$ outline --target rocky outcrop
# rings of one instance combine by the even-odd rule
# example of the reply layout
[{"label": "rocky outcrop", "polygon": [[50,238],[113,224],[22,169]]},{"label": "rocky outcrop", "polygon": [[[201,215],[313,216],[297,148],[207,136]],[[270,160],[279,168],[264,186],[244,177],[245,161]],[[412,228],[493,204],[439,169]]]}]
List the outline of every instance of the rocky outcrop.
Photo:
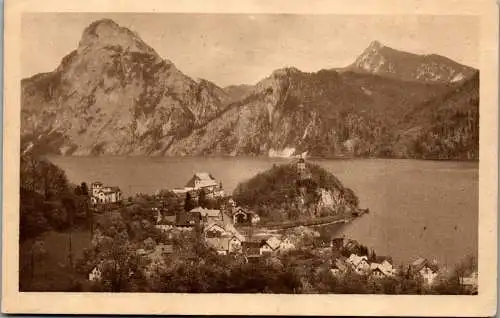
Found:
[{"label": "rocky outcrop", "polygon": [[308,178],[303,178],[299,175],[295,164],[276,165],[264,172],[260,173],[249,180],[238,185],[233,194],[233,198],[239,204],[255,211],[268,220],[289,220],[306,219],[337,215],[350,215],[358,210],[358,198],[352,190],[344,186],[336,177],[319,166],[307,163],[306,166]]}]

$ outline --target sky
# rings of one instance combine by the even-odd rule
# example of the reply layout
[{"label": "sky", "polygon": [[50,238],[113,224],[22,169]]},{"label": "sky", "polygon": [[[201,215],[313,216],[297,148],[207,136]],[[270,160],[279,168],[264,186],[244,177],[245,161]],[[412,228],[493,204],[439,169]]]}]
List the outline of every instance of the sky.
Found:
[{"label": "sky", "polygon": [[83,31],[89,24],[98,19],[109,18],[139,34],[142,39],[164,58],[171,60],[182,72],[191,77],[207,79],[221,86],[236,84],[254,84],[279,68],[293,66],[303,71],[309,72],[350,65],[374,39],[392,48],[419,54],[440,54],[466,65],[479,68],[479,18],[472,16],[443,16],[417,15],[395,16],[355,15],[233,14],[121,13],[24,13],[22,20],[21,58],[23,78],[42,72],[52,71],[58,66],[62,58],[77,47]]}]

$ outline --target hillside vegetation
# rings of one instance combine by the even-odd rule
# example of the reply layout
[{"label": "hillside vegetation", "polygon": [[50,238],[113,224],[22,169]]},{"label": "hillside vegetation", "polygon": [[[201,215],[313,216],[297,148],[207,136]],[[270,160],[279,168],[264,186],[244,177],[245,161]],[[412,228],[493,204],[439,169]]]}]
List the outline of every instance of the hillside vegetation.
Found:
[{"label": "hillside vegetation", "polygon": [[400,131],[394,147],[396,155],[426,159],[446,159],[473,160],[479,158],[479,72],[460,86],[437,99],[422,104],[406,114],[400,124]]},{"label": "hillside vegetation", "polygon": [[233,194],[235,201],[244,206],[254,210],[265,220],[269,221],[292,220],[328,216],[352,212],[358,209],[358,198],[352,190],[343,186],[341,182],[333,175],[317,165],[308,163],[306,167],[310,174],[310,178],[305,180],[298,180],[296,166],[293,164],[275,165],[270,169],[257,175],[249,180],[238,185]]}]

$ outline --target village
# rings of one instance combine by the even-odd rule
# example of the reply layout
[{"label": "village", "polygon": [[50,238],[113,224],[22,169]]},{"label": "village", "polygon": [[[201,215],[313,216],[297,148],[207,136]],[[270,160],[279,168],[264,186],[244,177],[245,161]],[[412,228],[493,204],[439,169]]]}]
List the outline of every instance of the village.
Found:
[{"label": "village", "polygon": [[[163,191],[159,191],[149,198],[148,204],[142,206],[143,212],[150,214],[151,226],[164,237],[158,241],[151,237],[147,237],[134,246],[137,257],[145,261],[143,269],[145,277],[151,277],[155,271],[162,270],[164,259],[176,253],[175,245],[168,243],[183,235],[194,235],[198,233],[204,246],[221,257],[237,256],[247,263],[257,262],[263,259],[273,259],[279,262],[281,257],[297,251],[308,251],[323,259],[329,268],[330,275],[339,279],[346,275],[358,275],[366,278],[370,281],[393,279],[400,276],[413,277],[420,280],[426,288],[430,288],[437,282],[444,271],[437,262],[416,256],[414,261],[405,268],[397,267],[390,257],[378,256],[356,241],[345,236],[323,239],[314,228],[301,225],[289,228],[268,227],[257,213],[239,205],[231,196],[225,194],[221,182],[208,172],[196,172],[183,188],[176,188],[169,191],[170,197],[166,198]],[[134,206],[134,201],[130,199],[125,203],[119,187],[107,186],[100,182],[92,182],[91,187],[91,201],[95,211],[104,207],[105,213],[112,213],[115,208],[122,206]],[[460,283],[467,292],[472,294],[477,292],[477,271],[460,278]],[[108,260],[102,259],[92,267],[88,275],[88,281],[99,282],[103,277],[103,269]],[[169,209],[168,200],[172,199],[172,192],[178,201],[184,203],[184,207],[175,210]],[[302,158],[297,163],[297,174],[302,178],[308,175]],[[102,237],[101,230],[97,226],[93,235]],[[329,220],[345,222],[345,216]]]}]

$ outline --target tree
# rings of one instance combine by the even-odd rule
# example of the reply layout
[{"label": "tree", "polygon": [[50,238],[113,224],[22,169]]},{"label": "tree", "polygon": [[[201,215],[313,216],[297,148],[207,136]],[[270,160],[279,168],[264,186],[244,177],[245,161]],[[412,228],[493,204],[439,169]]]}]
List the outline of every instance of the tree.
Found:
[{"label": "tree", "polygon": [[36,157],[32,155],[22,155],[21,160],[20,174],[21,180],[21,186],[44,195],[45,199],[49,199],[53,196],[59,195],[68,191],[68,182],[64,171],[55,165],[45,160]]},{"label": "tree", "polygon": [[40,178],[42,182],[42,186],[45,197],[49,199],[53,196],[57,197],[58,196],[68,192],[69,188],[68,185],[68,181],[64,171],[59,168],[51,163],[50,163],[41,159],[40,164]]},{"label": "tree", "polygon": [[39,168],[39,161],[35,159],[35,157],[31,155],[21,155],[20,166],[20,176],[21,186],[32,191],[33,193],[37,191],[40,180],[39,173],[40,175]]},{"label": "tree", "polygon": [[207,208],[209,204],[207,196],[205,189],[202,188],[199,193],[198,203],[200,207]]},{"label": "tree", "polygon": [[90,201],[91,201],[89,193],[89,189],[86,183],[82,182],[80,185],[75,188],[79,190],[74,192],[82,199],[82,203],[83,211],[87,221],[87,225],[90,231],[90,235],[92,238],[93,234],[93,212],[90,208]]},{"label": "tree", "polygon": [[110,241],[110,246],[101,254],[104,259],[103,266],[103,286],[106,291],[115,292],[123,292],[128,290],[130,276],[136,271],[137,261],[128,241],[123,239],[121,236],[117,236]]},{"label": "tree", "polygon": [[52,228],[56,230],[62,230],[66,229],[68,225],[68,221],[67,212],[63,204],[59,201],[44,201],[42,209],[45,217],[48,221]]},{"label": "tree", "polygon": [[43,196],[30,190],[25,188],[20,188],[20,239],[23,240],[30,237],[35,237],[44,232],[50,229],[50,225],[43,211],[44,203]]},{"label": "tree", "polygon": [[67,196],[62,199],[64,207],[66,211],[66,215],[68,219],[67,223],[69,228],[68,230],[69,252],[68,258],[70,267],[73,267],[73,261],[72,240],[72,234],[74,223],[75,212],[76,208],[74,199],[71,197]]},{"label": "tree", "polygon": [[193,198],[192,200],[191,193],[189,192],[187,192],[186,195],[184,207],[184,210],[188,212],[192,210],[195,206],[194,205]]},{"label": "tree", "polygon": [[82,192],[81,194],[81,187],[77,185],[74,190],[74,194],[77,196],[81,196]]},{"label": "tree", "polygon": [[89,196],[89,189],[86,183],[84,182],[82,182],[80,186],[81,191],[81,195],[85,196]]}]

